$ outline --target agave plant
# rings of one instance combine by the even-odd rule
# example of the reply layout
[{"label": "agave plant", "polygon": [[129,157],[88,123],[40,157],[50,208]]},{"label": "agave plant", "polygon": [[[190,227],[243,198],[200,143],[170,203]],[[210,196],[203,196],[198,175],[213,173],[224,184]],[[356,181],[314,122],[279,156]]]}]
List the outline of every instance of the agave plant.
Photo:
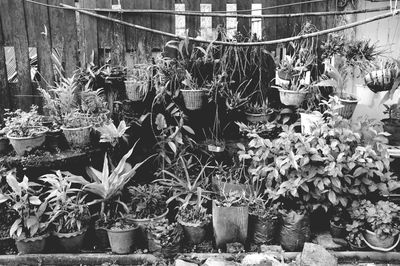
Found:
[{"label": "agave plant", "polygon": [[[68,177],[71,182],[78,183],[84,186],[82,189],[99,197],[101,199],[96,199],[88,203],[89,206],[94,204],[101,203],[100,217],[106,221],[113,219],[115,215],[122,215],[118,207],[122,206],[125,212],[129,211],[127,205],[120,200],[120,194],[123,188],[136,173],[138,168],[153,156],[148,157],[148,158],[132,167],[126,161],[132,154],[138,142],[138,140],[133,147],[123,156],[116,167],[110,166],[107,153],[105,153],[102,171],[99,171],[92,167],[87,167],[87,173],[92,180],[92,183],[80,176],[72,176]],[[118,205],[112,211],[108,206],[106,211],[106,205],[110,206],[114,203]]]}]

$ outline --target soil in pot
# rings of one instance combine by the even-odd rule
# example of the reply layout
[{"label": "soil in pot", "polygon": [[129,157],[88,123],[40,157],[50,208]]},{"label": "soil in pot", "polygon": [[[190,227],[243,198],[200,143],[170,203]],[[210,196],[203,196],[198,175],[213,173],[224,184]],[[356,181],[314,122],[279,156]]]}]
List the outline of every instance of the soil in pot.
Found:
[{"label": "soil in pot", "polygon": [[111,249],[113,253],[122,254],[126,254],[130,253],[134,250],[135,246],[135,237],[138,227],[137,225],[133,225],[121,224],[117,223],[109,229],[107,229],[108,236],[110,243]]},{"label": "soil in pot", "polygon": [[249,241],[258,245],[265,244],[271,244],[275,243],[276,238],[276,234],[278,227],[278,221],[277,217],[273,218],[273,219],[268,217],[264,218],[259,217],[254,215],[249,215]]},{"label": "soil in pot", "polygon": [[282,213],[281,218],[281,226],[279,232],[279,241],[282,247],[287,251],[293,252],[302,250],[304,243],[309,241],[311,238],[311,233],[310,220],[308,214],[300,214],[293,211],[286,213]]},{"label": "soil in pot", "polygon": [[53,233],[55,240],[57,244],[57,247],[60,252],[71,253],[75,253],[79,252],[82,248],[86,231],[86,229],[84,229],[84,230],[76,232],[70,233]]},{"label": "soil in pot", "polygon": [[248,206],[232,207],[219,207],[214,200],[213,202],[212,209],[212,217],[214,233],[217,248],[221,248],[224,249],[227,243],[240,242],[245,245],[247,244],[248,222]]},{"label": "soil in pot", "polygon": [[36,254],[43,253],[45,250],[47,238],[49,237],[49,233],[45,235],[36,237],[17,240],[15,242],[16,245],[19,253],[26,254]]},{"label": "soil in pot", "polygon": [[205,223],[201,223],[195,224],[183,222],[182,220],[178,219],[178,223],[182,225],[185,237],[185,239],[189,244],[196,245],[201,243],[205,240],[207,233],[207,229],[209,225],[209,221]]}]

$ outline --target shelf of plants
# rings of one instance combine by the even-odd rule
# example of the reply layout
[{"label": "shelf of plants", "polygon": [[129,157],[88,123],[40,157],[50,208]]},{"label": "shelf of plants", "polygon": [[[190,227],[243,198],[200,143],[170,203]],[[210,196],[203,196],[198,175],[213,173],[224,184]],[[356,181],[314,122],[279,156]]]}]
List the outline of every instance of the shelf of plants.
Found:
[{"label": "shelf of plants", "polygon": [[[400,107],[396,104],[387,106],[388,119],[377,121],[365,119],[351,119],[359,99],[351,93],[347,81],[357,75],[363,75],[367,86],[373,91],[388,91],[388,98],[392,97],[400,82],[398,61],[387,57],[380,62],[382,53],[371,41],[347,41],[343,35],[333,34],[320,45],[315,39],[302,39],[287,46],[287,53],[280,61],[260,47],[192,46],[188,40],[167,42],[166,46],[177,51],[177,57],[146,58],[131,70],[108,65],[78,70],[72,78],[60,77],[57,85],[49,91],[40,88],[46,116],[42,116],[34,105],[28,113],[20,110],[6,113],[0,136],[0,151],[5,155],[0,161],[2,178],[0,192],[1,247],[8,247],[14,242],[19,253],[34,253],[110,251],[117,254],[151,253],[170,258],[181,252],[215,252],[229,250],[232,243],[240,243],[238,250],[259,251],[262,245],[281,245],[285,251],[299,251],[321,230],[330,231],[334,240],[341,244],[340,250],[370,250],[389,251],[395,249],[400,238],[400,207],[387,199],[400,188],[398,178],[391,171],[388,144],[399,145]],[[35,160],[35,167],[48,167],[42,153],[61,160],[69,160],[63,154],[80,155],[91,153],[101,154],[101,159],[76,160],[65,169],[57,168],[40,175],[14,169],[28,167],[24,164],[8,163],[13,159],[28,163]],[[313,32],[313,26],[307,22],[301,32]]]}]

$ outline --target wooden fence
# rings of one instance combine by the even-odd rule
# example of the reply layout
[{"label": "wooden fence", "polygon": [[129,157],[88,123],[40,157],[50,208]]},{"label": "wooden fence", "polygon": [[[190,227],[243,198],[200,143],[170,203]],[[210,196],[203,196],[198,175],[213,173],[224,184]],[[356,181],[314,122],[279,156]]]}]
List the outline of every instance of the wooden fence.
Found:
[{"label": "wooden fence", "polygon": [[[153,47],[162,47],[167,40],[161,36],[85,15],[78,15],[74,11],[52,8],[38,5],[22,0],[0,0],[0,108],[27,108],[33,103],[37,103],[37,94],[32,83],[30,71],[29,48],[36,47],[38,69],[42,77],[41,86],[48,86],[53,84],[54,76],[52,57],[53,48],[58,50],[62,56],[61,61],[67,75],[71,75],[77,67],[84,66],[92,60],[96,64],[102,64],[106,54],[111,54],[114,64],[129,65],[137,59],[138,54],[144,54],[149,53]],[[113,4],[119,4],[122,9],[152,9],[171,10],[175,9],[175,4],[184,4],[185,10],[199,11],[201,4],[211,4],[211,11],[225,11],[228,4],[236,4],[237,14],[252,14],[248,10],[252,10],[252,4],[259,4],[263,7],[269,7],[291,3],[300,2],[297,0],[164,0],[35,0],[41,3],[55,5],[64,4],[88,8],[111,8]],[[261,22],[263,34],[268,40],[290,36],[294,33],[296,25],[301,25],[307,18],[320,29],[330,28],[334,23],[334,16],[322,16],[321,17],[271,18],[265,19]],[[175,33],[175,15],[166,14],[126,13],[98,13],[136,24],[168,32]],[[336,10],[336,0],[326,0],[322,2],[299,5],[283,8],[262,10],[262,14],[281,13],[294,13]],[[7,80],[6,57],[4,47],[14,47],[15,59],[18,79],[16,84],[9,84]],[[195,37],[200,32],[201,18],[187,16],[185,20],[189,35]],[[237,18],[237,30],[243,33],[251,32],[251,18]],[[216,17],[212,19],[212,27],[215,28],[220,25],[226,26],[226,18]]]}]

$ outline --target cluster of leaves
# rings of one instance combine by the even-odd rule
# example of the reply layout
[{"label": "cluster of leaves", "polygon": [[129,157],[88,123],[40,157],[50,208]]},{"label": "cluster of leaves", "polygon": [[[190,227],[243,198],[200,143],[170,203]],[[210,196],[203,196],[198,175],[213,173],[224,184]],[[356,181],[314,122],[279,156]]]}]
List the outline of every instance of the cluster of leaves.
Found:
[{"label": "cluster of leaves", "polygon": [[350,42],[345,46],[344,53],[345,61],[344,63],[346,68],[352,67],[356,67],[360,69],[364,73],[369,70],[373,68],[373,62],[383,51],[379,50],[376,44],[371,44],[371,40],[355,40]]},{"label": "cluster of leaves", "polygon": [[392,202],[386,201],[379,201],[374,204],[367,200],[360,201],[354,201],[350,209],[350,216],[353,222],[347,226],[347,230],[353,232],[353,233],[362,232],[366,230],[370,230],[377,234],[378,237],[384,239],[390,236],[395,236],[399,234],[400,224],[399,214],[400,210],[400,206],[399,206]]},{"label": "cluster of leaves", "polygon": [[165,188],[159,185],[155,184],[149,184],[145,185],[132,186],[128,188],[130,196],[130,203],[127,205],[130,211],[136,219],[144,219],[153,218],[165,213],[167,208],[166,203],[167,198],[165,194]]},{"label": "cluster of leaves", "polygon": [[186,223],[198,225],[202,224],[206,224],[210,222],[211,216],[210,214],[207,214],[207,209],[202,206],[201,204],[196,204],[198,205],[188,205],[185,207],[181,207],[177,215],[177,218],[183,222]]},{"label": "cluster of leaves", "polygon": [[279,204],[269,204],[267,201],[260,197],[253,198],[255,199],[250,200],[249,209],[249,214],[256,216],[262,219],[269,220],[277,219],[279,211]]},{"label": "cluster of leaves", "polygon": [[343,55],[345,44],[345,37],[343,34],[337,33],[330,33],[332,34],[328,34],[327,40],[325,41],[321,44],[321,48],[323,52],[321,56],[322,59],[330,58],[334,55]]},{"label": "cluster of leaves", "polygon": [[5,118],[5,131],[9,132],[11,136],[18,137],[29,137],[34,136],[37,134],[45,132],[45,128],[41,127],[41,117],[38,113],[38,106],[32,105],[29,112],[22,111],[20,108],[15,111],[11,112],[7,112],[4,114]]},{"label": "cluster of leaves", "polygon": [[34,237],[44,234],[49,224],[44,215],[47,207],[47,202],[42,202],[36,194],[38,193],[31,187],[38,184],[30,183],[26,175],[20,183],[18,181],[14,173],[10,171],[7,175],[6,180],[10,189],[1,193],[0,196],[0,204],[7,202],[11,203],[12,209],[16,211],[17,214],[17,218],[12,225],[10,229],[10,236],[19,239]]},{"label": "cluster of leaves", "polygon": [[263,180],[266,185],[266,190],[270,197],[275,200],[296,201],[300,200],[309,207],[315,208],[322,207],[326,210],[331,206],[339,205],[346,207],[355,199],[363,197],[369,193],[385,193],[397,187],[398,183],[390,171],[390,160],[385,145],[382,141],[382,133],[378,132],[373,128],[369,129],[368,143],[361,132],[366,132],[360,122],[358,132],[347,120],[334,116],[322,121],[309,136],[294,132],[293,126],[289,127],[285,126],[279,138],[272,141],[254,135],[246,150],[244,146],[240,147],[239,157],[244,160],[250,160],[249,172],[254,180]]},{"label": "cluster of leaves", "polygon": [[400,104],[396,104],[388,105],[384,104],[385,109],[384,114],[387,114],[389,116],[389,120],[392,122],[400,121]]},{"label": "cluster of leaves", "polygon": [[223,191],[214,199],[215,203],[218,207],[240,207],[247,206],[249,203],[248,198],[246,198],[246,196],[245,191],[236,191],[232,190],[226,193]]},{"label": "cluster of leaves", "polygon": [[119,140],[122,139],[126,142],[127,142],[127,137],[126,132],[129,128],[130,127],[126,125],[125,121],[121,120],[117,128],[113,122],[114,121],[109,121],[101,126],[96,128],[97,131],[100,132],[100,142],[105,143],[110,143],[111,146],[114,147],[118,144]]},{"label": "cluster of leaves", "polygon": [[177,223],[173,223],[169,224],[167,219],[162,219],[162,220],[151,223],[147,226],[147,230],[149,235],[153,242],[161,247],[165,247],[172,246],[180,244],[183,240],[184,235],[182,226]]}]

